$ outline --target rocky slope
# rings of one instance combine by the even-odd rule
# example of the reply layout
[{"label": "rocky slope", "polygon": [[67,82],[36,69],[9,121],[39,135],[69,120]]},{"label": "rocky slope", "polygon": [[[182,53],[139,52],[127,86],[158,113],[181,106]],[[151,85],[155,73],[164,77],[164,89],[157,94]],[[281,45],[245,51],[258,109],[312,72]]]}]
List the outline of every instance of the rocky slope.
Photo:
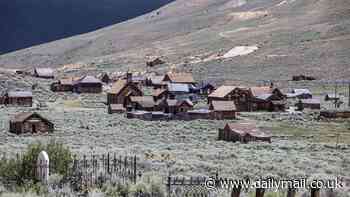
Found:
[{"label": "rocky slope", "polygon": [[[0,66],[5,67],[15,68],[38,66],[47,66],[58,67],[70,63],[82,62],[91,65],[109,64],[113,70],[137,69],[146,70],[145,61],[151,56],[162,56],[168,63],[154,69],[163,70],[175,65],[178,69],[192,70],[198,78],[208,78],[214,80],[240,80],[245,81],[268,80],[288,80],[295,74],[308,74],[313,75],[320,79],[344,79],[350,76],[349,62],[350,46],[350,2],[345,0],[198,0],[178,0],[170,4],[144,16],[93,32],[37,46],[0,56]],[[225,53],[238,46],[254,47],[258,49],[247,53],[242,48],[237,48],[228,55]]]}]

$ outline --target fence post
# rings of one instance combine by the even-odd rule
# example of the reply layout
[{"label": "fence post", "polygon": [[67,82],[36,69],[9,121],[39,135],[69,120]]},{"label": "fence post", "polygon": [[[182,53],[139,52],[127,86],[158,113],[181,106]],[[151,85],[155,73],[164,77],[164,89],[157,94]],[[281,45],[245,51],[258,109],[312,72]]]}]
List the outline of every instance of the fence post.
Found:
[{"label": "fence post", "polygon": [[136,184],[137,180],[137,159],[135,154],[134,157],[133,172],[134,180],[134,184]]},{"label": "fence post", "polygon": [[167,185],[167,189],[168,197],[172,196],[171,195],[171,176],[169,173],[167,180],[167,183],[166,187]]}]

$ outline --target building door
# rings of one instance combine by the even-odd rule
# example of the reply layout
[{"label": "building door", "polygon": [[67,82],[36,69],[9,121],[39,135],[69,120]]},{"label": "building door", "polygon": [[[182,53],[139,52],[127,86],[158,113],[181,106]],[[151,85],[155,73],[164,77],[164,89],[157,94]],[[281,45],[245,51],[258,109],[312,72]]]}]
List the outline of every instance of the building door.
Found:
[{"label": "building door", "polygon": [[36,133],[36,125],[34,123],[32,126],[32,133]]}]

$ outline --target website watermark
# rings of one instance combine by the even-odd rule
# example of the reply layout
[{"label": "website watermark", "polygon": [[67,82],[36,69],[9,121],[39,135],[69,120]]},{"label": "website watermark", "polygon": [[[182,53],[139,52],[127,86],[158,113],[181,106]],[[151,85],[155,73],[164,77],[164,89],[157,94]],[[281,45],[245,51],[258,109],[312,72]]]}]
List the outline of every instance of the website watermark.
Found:
[{"label": "website watermark", "polygon": [[205,187],[210,190],[231,189],[241,189],[247,191],[251,189],[263,189],[276,192],[279,190],[292,188],[295,189],[337,189],[342,188],[345,186],[341,178],[331,179],[324,179],[322,180],[302,178],[298,179],[283,179],[267,178],[254,180],[248,179],[242,179],[220,178],[213,178],[211,177],[205,181]]}]

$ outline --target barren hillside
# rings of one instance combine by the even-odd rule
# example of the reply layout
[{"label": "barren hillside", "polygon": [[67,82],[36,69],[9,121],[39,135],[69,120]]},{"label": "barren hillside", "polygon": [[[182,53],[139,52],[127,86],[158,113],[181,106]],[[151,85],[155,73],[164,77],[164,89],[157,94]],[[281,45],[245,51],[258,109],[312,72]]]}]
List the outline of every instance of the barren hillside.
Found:
[{"label": "barren hillside", "polygon": [[[58,67],[70,63],[83,62],[89,65],[110,64],[114,70],[137,69],[146,70],[145,62],[149,56],[162,56],[168,63],[155,69],[168,69],[169,65],[175,65],[179,68],[194,71],[200,77],[216,80],[234,79],[247,81],[266,80],[287,80],[294,74],[311,74],[319,78],[335,79],[346,78],[350,77],[350,70],[348,64],[350,60],[350,2],[345,0],[222,0],[178,0],[166,6],[144,16],[93,32],[7,54],[0,56],[0,66],[5,67],[15,68],[38,66],[49,66]],[[249,52],[244,50],[250,47],[258,48]]]}]

